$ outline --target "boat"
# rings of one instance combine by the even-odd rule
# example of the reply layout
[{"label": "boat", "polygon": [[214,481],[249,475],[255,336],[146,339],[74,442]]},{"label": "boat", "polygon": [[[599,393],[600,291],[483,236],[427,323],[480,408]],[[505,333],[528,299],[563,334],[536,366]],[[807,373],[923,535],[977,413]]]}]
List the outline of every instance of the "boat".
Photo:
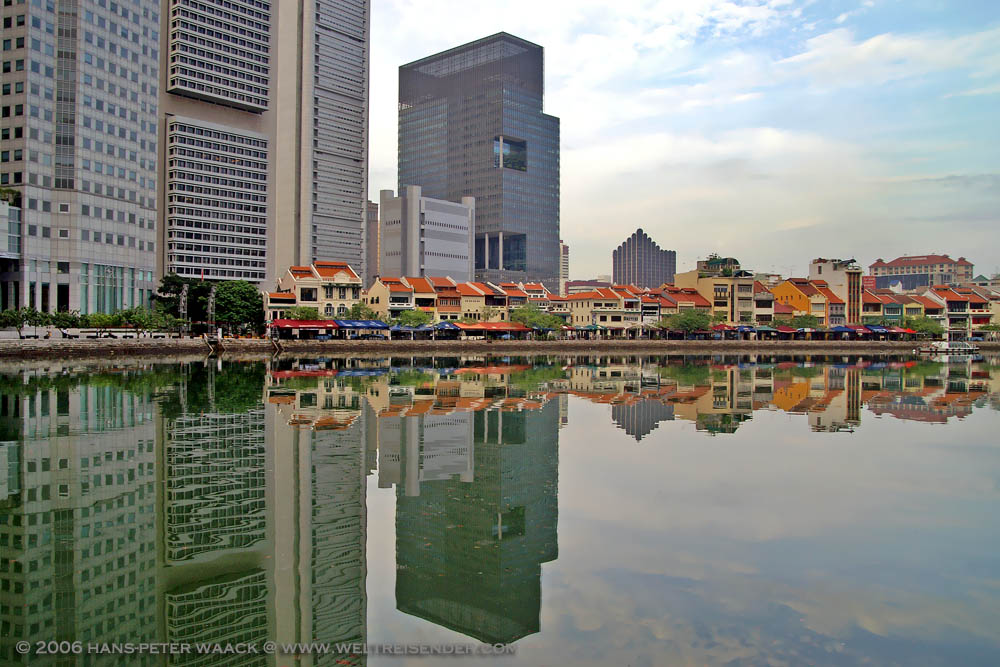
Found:
[{"label": "boat", "polygon": [[979,361],[983,358],[978,354],[979,347],[965,341],[937,341],[919,349],[920,354],[929,356],[929,360],[939,363],[966,363],[972,361]]},{"label": "boat", "polygon": [[919,349],[920,354],[947,355],[971,355],[979,352],[979,347],[966,341],[935,341]]}]

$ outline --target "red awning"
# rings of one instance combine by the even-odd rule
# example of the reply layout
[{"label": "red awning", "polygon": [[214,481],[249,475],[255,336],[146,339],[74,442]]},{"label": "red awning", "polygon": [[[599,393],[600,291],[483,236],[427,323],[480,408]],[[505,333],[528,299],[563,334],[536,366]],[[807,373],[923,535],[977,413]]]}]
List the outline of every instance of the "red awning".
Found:
[{"label": "red awning", "polygon": [[456,326],[465,331],[478,332],[529,332],[531,329],[518,322],[496,322],[464,323],[454,322]]},{"label": "red awning", "polygon": [[303,320],[281,319],[276,319],[271,322],[271,327],[282,329],[337,329],[338,326],[334,320]]},{"label": "red awning", "polygon": [[783,333],[795,333],[798,331],[795,327],[781,326],[776,327],[778,332]]},{"label": "red awning", "polygon": [[712,326],[712,331],[731,331],[735,330],[734,327],[723,324],[719,324]]}]

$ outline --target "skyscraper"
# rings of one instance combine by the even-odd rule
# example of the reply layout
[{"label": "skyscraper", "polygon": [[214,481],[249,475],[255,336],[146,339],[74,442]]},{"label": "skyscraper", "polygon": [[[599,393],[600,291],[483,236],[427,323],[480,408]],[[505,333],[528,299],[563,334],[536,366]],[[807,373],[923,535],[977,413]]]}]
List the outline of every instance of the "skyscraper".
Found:
[{"label": "skyscraper", "polygon": [[557,289],[559,273],[559,119],[543,113],[543,48],[503,32],[399,67],[399,190],[408,185],[422,186],[424,196],[459,202],[464,195],[476,197],[475,274],[479,281],[543,281],[553,290]]},{"label": "skyscraper", "polygon": [[560,240],[560,269],[558,289],[559,296],[566,296],[566,284],[569,279],[569,271],[570,253],[568,245]]},{"label": "skyscraper", "polygon": [[159,272],[215,279],[275,280],[288,266],[321,260],[344,261],[363,271],[367,186],[367,134],[369,0],[300,0],[242,3],[225,0],[169,0],[169,13],[160,20],[164,38],[159,94],[161,238]]},{"label": "skyscraper", "polygon": [[640,227],[613,252],[613,284],[630,284],[642,287],[656,288],[665,283],[673,283],[676,269],[676,251],[661,249]]},{"label": "skyscraper", "polygon": [[398,197],[390,190],[381,190],[380,203],[381,218],[379,236],[380,249],[379,266],[385,276],[448,276],[460,282],[473,280],[473,236],[475,229],[475,198],[463,197],[460,203],[422,197],[420,187],[411,185],[401,190]]},{"label": "skyscraper", "polygon": [[379,255],[380,251],[379,242],[379,204],[368,200],[366,210],[365,241],[365,251],[366,255],[365,270],[363,277],[363,287],[366,288],[372,284],[375,276],[379,274]]},{"label": "skyscraper", "polygon": [[155,189],[157,49],[160,3],[153,0],[114,4],[89,0],[44,3],[19,1],[3,3],[2,122],[0,126],[0,186],[18,189],[23,216],[24,240],[16,268],[6,280],[18,293],[7,301],[47,311],[72,310],[88,313],[146,304],[154,286],[155,250]]}]

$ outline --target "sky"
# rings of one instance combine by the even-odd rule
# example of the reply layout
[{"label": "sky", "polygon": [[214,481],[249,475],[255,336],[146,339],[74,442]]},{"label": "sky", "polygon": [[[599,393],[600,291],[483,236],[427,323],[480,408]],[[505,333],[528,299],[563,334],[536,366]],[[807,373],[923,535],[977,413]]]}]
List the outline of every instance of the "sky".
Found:
[{"label": "sky", "polygon": [[967,257],[986,276],[1000,270],[1000,5],[994,0],[615,0],[567,0],[470,2],[466,0],[372,0],[369,198],[396,186],[398,66],[503,30],[545,47],[545,112],[561,118],[561,236],[570,246],[570,278],[581,279],[611,272],[611,251],[640,226],[662,247],[676,250],[679,272],[712,252],[737,257],[745,269],[805,276],[811,258],[855,258],[864,265],[905,254],[939,253]]}]

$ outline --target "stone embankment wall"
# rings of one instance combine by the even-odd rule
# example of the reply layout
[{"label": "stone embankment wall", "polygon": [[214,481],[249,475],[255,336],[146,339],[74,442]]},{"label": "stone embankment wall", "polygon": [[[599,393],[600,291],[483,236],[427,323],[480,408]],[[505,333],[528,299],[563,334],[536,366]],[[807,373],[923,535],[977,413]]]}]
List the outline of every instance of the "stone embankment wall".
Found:
[{"label": "stone embankment wall", "polygon": [[[342,341],[280,341],[280,349],[268,340],[254,339],[225,340],[215,350],[229,358],[263,358],[279,353],[290,355],[377,356],[462,353],[503,355],[518,354],[699,354],[909,354],[919,345],[914,342],[766,341],[592,341],[582,340],[560,341]],[[139,339],[65,340],[0,340],[0,358],[8,362],[25,359],[96,357],[108,359],[139,357],[156,359],[185,355],[208,355],[214,350],[204,339]],[[1000,351],[1000,342],[978,343],[983,351]]]}]

